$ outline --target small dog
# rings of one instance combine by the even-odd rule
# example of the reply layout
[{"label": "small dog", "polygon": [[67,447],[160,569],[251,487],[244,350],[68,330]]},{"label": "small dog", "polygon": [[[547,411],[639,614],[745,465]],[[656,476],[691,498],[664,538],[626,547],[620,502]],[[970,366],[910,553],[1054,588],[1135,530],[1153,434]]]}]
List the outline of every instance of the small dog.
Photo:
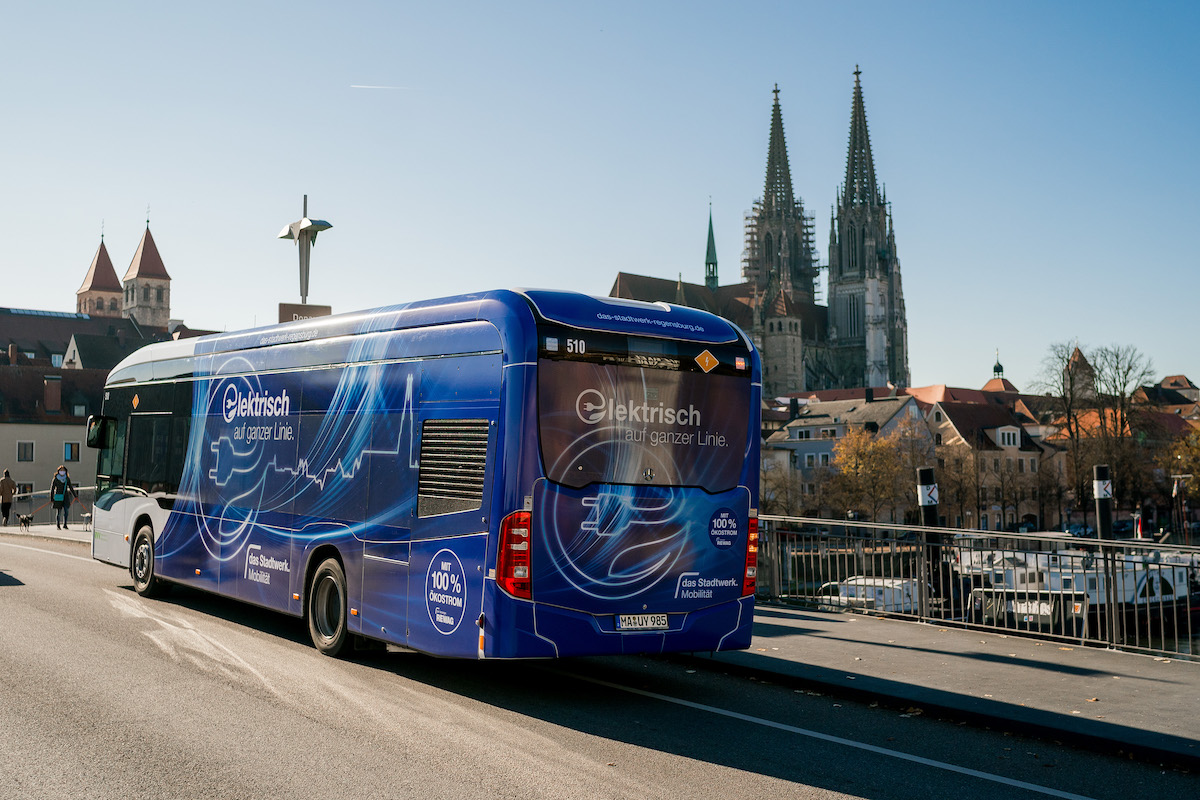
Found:
[{"label": "small dog", "polygon": [[18,520],[21,531],[29,531],[33,520],[33,515],[26,515],[18,514]]}]

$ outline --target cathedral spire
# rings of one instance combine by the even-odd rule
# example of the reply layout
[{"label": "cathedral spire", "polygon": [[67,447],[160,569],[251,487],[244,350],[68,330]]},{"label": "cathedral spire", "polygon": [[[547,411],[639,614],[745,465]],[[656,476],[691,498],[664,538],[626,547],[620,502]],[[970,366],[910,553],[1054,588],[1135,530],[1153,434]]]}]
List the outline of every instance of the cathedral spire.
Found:
[{"label": "cathedral spire", "polygon": [[779,91],[777,83],[773,91],[774,96],[763,202],[764,207],[768,214],[788,213],[794,206],[794,197],[779,101]]},{"label": "cathedral spire", "polygon": [[705,285],[709,290],[714,291],[718,288],[717,256],[716,251],[712,219],[712,210],[710,201],[707,249],[705,264]]},{"label": "cathedral spire", "polygon": [[856,64],[849,142],[844,190],[846,203],[853,205],[863,204],[873,206],[881,203],[877,186],[860,80],[861,72]]}]

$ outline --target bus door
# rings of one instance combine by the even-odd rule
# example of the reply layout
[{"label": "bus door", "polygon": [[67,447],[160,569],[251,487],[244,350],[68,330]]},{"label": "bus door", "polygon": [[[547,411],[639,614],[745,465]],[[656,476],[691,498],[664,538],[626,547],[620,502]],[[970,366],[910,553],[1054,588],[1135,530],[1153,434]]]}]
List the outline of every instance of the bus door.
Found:
[{"label": "bus door", "polygon": [[98,493],[92,509],[93,541],[93,558],[123,567],[129,564],[130,544],[125,537],[127,529],[127,504],[119,502],[130,494],[121,487],[124,468],[126,419],[96,416],[89,419],[87,433],[89,447],[98,448],[97,475]]}]

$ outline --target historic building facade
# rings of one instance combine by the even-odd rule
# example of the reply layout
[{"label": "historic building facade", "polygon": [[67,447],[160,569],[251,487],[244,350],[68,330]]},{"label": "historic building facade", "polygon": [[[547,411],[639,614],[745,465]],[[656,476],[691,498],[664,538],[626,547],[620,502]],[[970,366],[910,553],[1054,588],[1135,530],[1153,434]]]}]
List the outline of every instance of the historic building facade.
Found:
[{"label": "historic building facade", "polygon": [[856,68],[845,184],[840,191],[831,226],[827,305],[818,302],[820,267],[815,246],[814,220],[793,188],[777,85],[774,92],[763,195],[745,216],[741,284],[719,286],[710,212],[704,286],[621,273],[613,284],[612,296],[652,301],[681,302],[721,314],[745,329],[762,354],[764,393],[769,397],[827,388],[908,386],[907,329],[891,213],[875,177],[859,75]]}]

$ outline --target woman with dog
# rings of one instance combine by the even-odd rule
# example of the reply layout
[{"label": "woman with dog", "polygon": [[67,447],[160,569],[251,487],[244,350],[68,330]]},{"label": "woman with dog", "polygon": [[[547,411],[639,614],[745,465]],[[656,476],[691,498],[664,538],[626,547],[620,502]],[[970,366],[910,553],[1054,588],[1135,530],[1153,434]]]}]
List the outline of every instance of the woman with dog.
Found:
[{"label": "woman with dog", "polygon": [[8,469],[5,469],[0,484],[0,517],[2,517],[4,527],[8,525],[13,499],[18,487],[11,477]]},{"label": "woman with dog", "polygon": [[75,489],[70,479],[68,470],[65,465],[60,465],[54,475],[51,485],[51,497],[57,529],[67,529],[67,517],[72,499],[75,494]]}]

